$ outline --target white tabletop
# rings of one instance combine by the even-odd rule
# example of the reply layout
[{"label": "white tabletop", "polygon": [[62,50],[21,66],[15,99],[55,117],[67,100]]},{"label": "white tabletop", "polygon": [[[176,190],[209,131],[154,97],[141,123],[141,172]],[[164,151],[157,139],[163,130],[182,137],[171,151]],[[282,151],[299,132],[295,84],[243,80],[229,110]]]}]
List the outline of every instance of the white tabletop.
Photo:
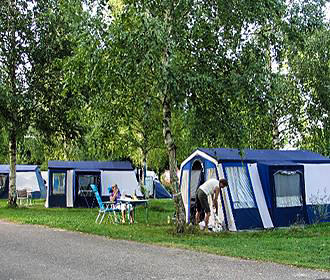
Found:
[{"label": "white tabletop", "polygon": [[129,203],[133,205],[142,204],[147,204],[148,200],[139,200],[141,199],[136,200],[129,198],[122,198],[124,199],[120,199],[118,200],[122,203]]}]

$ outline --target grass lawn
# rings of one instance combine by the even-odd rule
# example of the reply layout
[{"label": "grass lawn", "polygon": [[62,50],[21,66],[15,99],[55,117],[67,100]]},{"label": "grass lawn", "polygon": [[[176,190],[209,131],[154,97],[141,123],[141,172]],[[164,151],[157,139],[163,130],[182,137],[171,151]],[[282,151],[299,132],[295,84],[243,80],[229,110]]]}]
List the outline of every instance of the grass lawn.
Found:
[{"label": "grass lawn", "polygon": [[136,208],[136,224],[131,225],[125,224],[94,224],[98,209],[87,209],[81,208],[77,209],[57,208],[45,209],[41,200],[35,202],[33,206],[14,209],[7,208],[7,200],[0,200],[0,219],[20,223],[44,225],[50,227],[59,228],[105,236],[114,239],[122,239],[166,246],[182,248],[215,254],[265,261],[270,261],[309,268],[321,269],[330,271],[330,223],[301,227],[291,227],[287,229],[282,229],[248,232],[239,232],[205,233],[193,228],[188,233],[180,235],[174,234],[174,224],[168,224],[168,216],[172,217],[174,211],[173,202],[169,200],[154,200],[149,202],[148,223],[146,223],[144,207]]}]

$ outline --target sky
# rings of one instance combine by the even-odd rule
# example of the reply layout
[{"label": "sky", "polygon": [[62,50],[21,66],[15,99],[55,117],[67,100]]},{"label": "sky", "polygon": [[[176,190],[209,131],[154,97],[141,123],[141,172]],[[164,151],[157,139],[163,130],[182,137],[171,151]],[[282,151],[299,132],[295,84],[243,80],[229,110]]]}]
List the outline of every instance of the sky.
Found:
[{"label": "sky", "polygon": [[330,3],[329,1],[326,5],[326,18],[330,23]]}]

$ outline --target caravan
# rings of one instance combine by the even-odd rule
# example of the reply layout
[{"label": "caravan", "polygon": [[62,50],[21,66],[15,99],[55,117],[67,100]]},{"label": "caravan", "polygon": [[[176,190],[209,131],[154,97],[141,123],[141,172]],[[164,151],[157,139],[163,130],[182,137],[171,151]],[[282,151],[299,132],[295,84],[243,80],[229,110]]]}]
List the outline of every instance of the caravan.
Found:
[{"label": "caravan", "polygon": [[[19,191],[25,189],[31,191],[32,198],[46,198],[46,187],[43,179],[41,175],[39,167],[36,165],[16,165],[16,190]],[[9,184],[9,179],[10,169],[9,165],[0,165],[0,198],[8,198]]]},{"label": "caravan", "polygon": [[87,161],[49,161],[48,164],[49,185],[47,193],[46,203],[46,207],[93,207],[97,205],[91,188],[91,184],[96,185],[100,194],[104,200],[109,200],[109,187],[117,183],[122,195],[132,195],[134,194],[141,195],[140,191],[134,170],[130,162],[126,161],[111,161],[107,162]]},{"label": "caravan", "polygon": [[203,182],[211,178],[226,178],[230,186],[221,191],[218,201],[220,210],[218,216],[228,229],[234,231],[239,230],[261,228],[286,227],[295,223],[303,223],[308,224],[320,221],[330,221],[330,159],[321,155],[308,151],[256,150],[246,150],[215,148],[210,149],[200,148],[195,151],[181,164],[180,185],[181,193],[186,212],[186,221],[189,223],[193,221],[193,213],[196,191]]}]

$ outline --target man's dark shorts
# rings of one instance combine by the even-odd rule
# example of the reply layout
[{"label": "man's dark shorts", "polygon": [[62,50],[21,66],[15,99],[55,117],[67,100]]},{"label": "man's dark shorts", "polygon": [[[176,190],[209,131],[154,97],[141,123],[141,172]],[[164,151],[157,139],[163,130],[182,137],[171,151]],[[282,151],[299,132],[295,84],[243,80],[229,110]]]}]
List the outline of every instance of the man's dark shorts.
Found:
[{"label": "man's dark shorts", "polygon": [[206,212],[204,213],[210,213],[210,208],[208,202],[208,196],[200,189],[198,189],[196,193],[196,207],[198,212],[202,212],[200,211],[203,210]]}]

